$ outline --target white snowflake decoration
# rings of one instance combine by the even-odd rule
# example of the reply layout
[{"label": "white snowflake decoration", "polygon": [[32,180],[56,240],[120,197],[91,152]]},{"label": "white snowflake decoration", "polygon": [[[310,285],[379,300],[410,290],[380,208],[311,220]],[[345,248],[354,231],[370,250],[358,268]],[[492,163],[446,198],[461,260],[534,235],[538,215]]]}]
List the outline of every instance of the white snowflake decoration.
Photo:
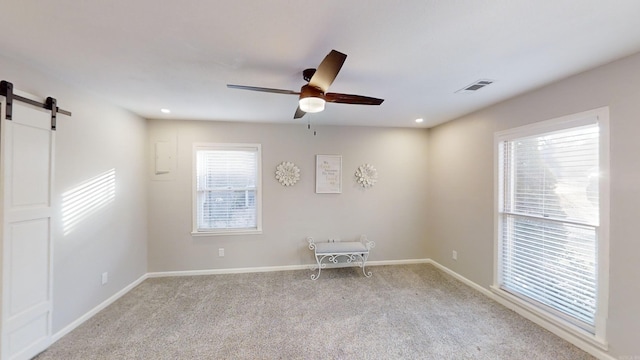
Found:
[{"label": "white snowflake decoration", "polygon": [[364,188],[368,188],[373,186],[377,181],[378,176],[377,171],[372,165],[368,164],[364,164],[359,166],[355,172],[355,176],[358,184]]},{"label": "white snowflake decoration", "polygon": [[300,178],[300,170],[294,163],[290,162],[283,162],[277,166],[275,174],[276,174],[276,179],[284,186],[291,186],[295,184]]}]

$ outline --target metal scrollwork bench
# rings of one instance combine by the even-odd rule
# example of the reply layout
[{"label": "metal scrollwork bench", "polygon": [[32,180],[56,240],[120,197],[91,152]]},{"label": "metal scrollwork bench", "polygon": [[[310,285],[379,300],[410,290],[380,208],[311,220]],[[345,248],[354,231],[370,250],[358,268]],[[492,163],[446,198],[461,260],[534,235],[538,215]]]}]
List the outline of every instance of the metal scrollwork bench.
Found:
[{"label": "metal scrollwork bench", "polygon": [[[373,273],[365,271],[365,265],[371,248],[375,247],[375,242],[368,240],[365,235],[361,235],[360,241],[345,242],[332,240],[316,243],[312,237],[306,237],[309,244],[309,249],[314,251],[317,264],[318,273],[310,275],[312,280],[316,280],[320,277],[321,270],[327,266],[327,262],[323,263],[324,258],[331,263],[337,264],[340,257],[346,257],[346,263],[353,263],[362,268],[363,274],[367,277],[371,277]],[[315,266],[312,270],[316,270]]]}]

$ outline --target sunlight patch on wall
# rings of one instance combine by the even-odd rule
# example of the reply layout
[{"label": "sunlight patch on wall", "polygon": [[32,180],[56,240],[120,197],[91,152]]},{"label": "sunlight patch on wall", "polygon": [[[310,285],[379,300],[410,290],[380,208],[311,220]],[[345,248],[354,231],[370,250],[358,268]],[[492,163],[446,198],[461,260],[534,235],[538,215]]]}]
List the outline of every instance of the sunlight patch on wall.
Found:
[{"label": "sunlight patch on wall", "polygon": [[111,169],[82,183],[62,194],[62,216],[63,232],[65,236],[75,229],[77,225],[113,201],[115,197],[115,169]]}]

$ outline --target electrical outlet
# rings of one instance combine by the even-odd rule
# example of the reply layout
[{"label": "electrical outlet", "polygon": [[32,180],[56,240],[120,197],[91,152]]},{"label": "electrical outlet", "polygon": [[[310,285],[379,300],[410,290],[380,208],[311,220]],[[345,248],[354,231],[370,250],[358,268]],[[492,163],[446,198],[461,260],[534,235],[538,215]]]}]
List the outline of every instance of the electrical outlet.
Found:
[{"label": "electrical outlet", "polygon": [[223,257],[225,256],[225,252],[224,248],[219,248],[218,254],[219,252],[219,257]]},{"label": "electrical outlet", "polygon": [[104,272],[103,274],[102,272],[101,281],[102,285],[103,285],[107,284],[108,280],[108,272]]},{"label": "electrical outlet", "polygon": [[454,250],[452,253],[452,258],[453,260],[457,260],[457,251]]}]

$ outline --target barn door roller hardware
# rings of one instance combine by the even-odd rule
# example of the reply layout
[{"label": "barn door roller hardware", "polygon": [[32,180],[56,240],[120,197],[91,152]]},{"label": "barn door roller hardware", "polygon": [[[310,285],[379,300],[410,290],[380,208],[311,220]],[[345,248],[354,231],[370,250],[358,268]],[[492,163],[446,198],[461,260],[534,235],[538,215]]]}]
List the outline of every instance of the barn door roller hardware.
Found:
[{"label": "barn door roller hardware", "polygon": [[48,97],[44,103],[42,103],[14,94],[12,83],[4,80],[0,81],[0,95],[5,96],[6,100],[6,120],[12,120],[12,107],[14,99],[40,108],[46,109],[51,111],[51,129],[56,131],[56,119],[58,113],[69,116],[71,116],[72,112],[61,109],[57,106],[56,98]]}]

